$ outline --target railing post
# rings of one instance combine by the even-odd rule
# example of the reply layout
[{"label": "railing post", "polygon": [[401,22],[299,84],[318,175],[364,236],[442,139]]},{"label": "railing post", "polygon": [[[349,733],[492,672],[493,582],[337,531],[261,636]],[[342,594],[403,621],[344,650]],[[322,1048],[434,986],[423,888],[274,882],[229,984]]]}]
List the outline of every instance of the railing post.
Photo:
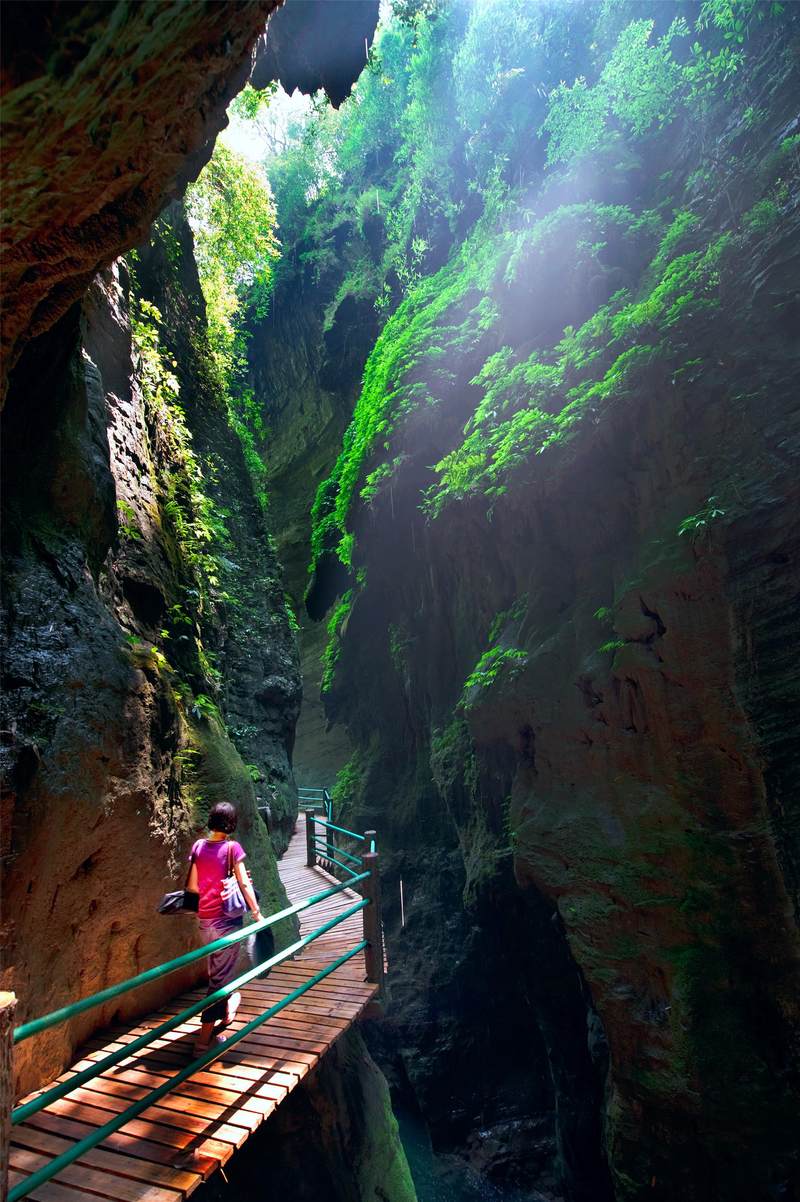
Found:
[{"label": "railing post", "polygon": [[384,980],[384,962],[383,939],[379,869],[379,857],[377,851],[370,851],[371,841],[375,839],[375,831],[365,832],[366,850],[362,857],[363,868],[371,874],[362,883],[362,894],[370,903],[363,911],[363,936],[367,944],[365,951],[366,980],[378,984],[379,994],[383,994]]},{"label": "railing post", "polygon": [[13,1078],[13,1035],[16,998],[13,993],[0,992],[0,1202],[6,1202],[8,1191],[8,1171],[14,1083]]},{"label": "railing post", "polygon": [[316,861],[315,836],[315,818],[313,809],[308,809],[305,811],[306,821],[306,836],[307,858],[307,867],[314,868]]}]

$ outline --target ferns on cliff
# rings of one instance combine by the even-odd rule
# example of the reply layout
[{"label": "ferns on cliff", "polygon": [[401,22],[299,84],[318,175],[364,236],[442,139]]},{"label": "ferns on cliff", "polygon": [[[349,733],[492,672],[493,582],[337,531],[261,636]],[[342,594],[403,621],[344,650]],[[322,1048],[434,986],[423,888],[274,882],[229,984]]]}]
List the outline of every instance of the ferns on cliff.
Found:
[{"label": "ferns on cliff", "polygon": [[[418,501],[431,520],[459,499],[485,496],[487,509],[512,485],[553,462],[578,431],[600,421],[606,408],[630,399],[645,373],[674,378],[705,371],[703,344],[723,304],[729,262],[753,239],[768,234],[789,208],[796,150],[781,152],[740,215],[726,192],[727,217],[721,222],[708,183],[718,176],[719,147],[706,140],[712,114],[737,104],[745,131],[758,126],[760,85],[748,77],[752,46],[776,35],[789,16],[782,5],[741,0],[704,0],[675,18],[675,10],[622,0],[596,5],[490,0],[480,5],[410,4],[386,24],[352,97],[336,114],[319,101],[301,138],[270,166],[284,247],[282,271],[315,281],[326,297],[325,328],[331,330],[346,299],[383,326],[365,366],[360,395],[332,472],[320,485],[312,508],[311,574],[332,555],[354,574],[360,561],[353,512],[361,505],[378,505],[413,458],[430,483]],[[696,171],[658,179],[660,150],[695,123],[699,132]],[[325,682],[329,688],[340,645],[333,634]],[[425,441],[433,448],[424,467],[420,459]],[[735,147],[734,121],[723,136]]]}]

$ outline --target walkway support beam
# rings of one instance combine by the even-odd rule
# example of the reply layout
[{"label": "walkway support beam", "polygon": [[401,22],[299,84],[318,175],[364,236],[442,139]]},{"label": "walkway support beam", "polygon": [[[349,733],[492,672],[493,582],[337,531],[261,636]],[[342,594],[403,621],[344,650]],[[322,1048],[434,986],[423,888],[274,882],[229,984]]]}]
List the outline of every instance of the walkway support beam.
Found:
[{"label": "walkway support beam", "polygon": [[[369,982],[377,984],[380,995],[384,989],[384,958],[380,884],[379,871],[379,857],[377,851],[366,851],[362,858],[364,871],[370,874],[362,883],[362,895],[369,903],[363,911],[364,939],[367,945],[365,949],[365,959],[366,977]],[[365,838],[367,847],[375,845],[370,841],[375,839],[375,832],[366,832]]]},{"label": "walkway support beam", "polygon": [[13,993],[0,992],[0,1202],[6,1202],[8,1191],[8,1173],[11,1126],[11,1115],[14,1089],[13,1066],[13,1035],[16,998]]},{"label": "walkway support beam", "polygon": [[306,863],[309,868],[314,868],[316,861],[315,834],[315,815],[312,809],[305,809],[306,827],[306,838],[307,858]]}]

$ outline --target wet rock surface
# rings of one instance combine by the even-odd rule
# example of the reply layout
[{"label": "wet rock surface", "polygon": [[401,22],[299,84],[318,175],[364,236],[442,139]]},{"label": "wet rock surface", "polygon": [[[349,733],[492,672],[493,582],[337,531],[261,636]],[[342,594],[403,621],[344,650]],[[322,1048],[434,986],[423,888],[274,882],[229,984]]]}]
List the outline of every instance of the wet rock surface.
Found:
[{"label": "wet rock surface", "polygon": [[373,40],[378,5],[372,0],[336,5],[294,0],[288,12],[278,12],[271,40],[264,34],[268,17],[278,7],[277,0],[237,0],[236,4],[160,2],[64,5],[53,0],[11,0],[3,6],[2,98],[4,126],[3,182],[8,217],[1,235],[5,292],[2,333],[4,374],[12,367],[24,342],[44,332],[85,292],[94,274],[141,240],[155,216],[195,178],[212,153],[214,136],[227,124],[226,109],[259,60],[256,87],[281,77],[288,90],[327,88],[338,104],[364,63],[365,41]]},{"label": "wet rock surface", "polygon": [[[656,373],[636,391],[635,416],[621,408],[570,448],[559,471],[493,504],[491,524],[478,503],[463,503],[430,525],[414,509],[427,431],[406,427],[407,465],[395,479],[393,500],[379,502],[358,529],[370,583],[350,613],[327,712],[346,723],[358,751],[350,767],[351,823],[385,831],[392,1010],[405,1069],[439,1148],[455,1143],[501,1177],[510,1163],[500,1113],[496,1149],[437,1094],[446,1081],[461,1098],[478,1061],[484,1073],[527,1006],[531,1021],[514,1068],[539,1051],[556,1088],[564,1086],[549,1129],[559,1148],[548,1162],[569,1197],[597,1198],[596,1179],[572,1176],[603,1152],[596,1117],[584,1124],[575,1100],[603,1097],[606,1039],[610,1050],[602,1143],[612,1164],[616,1197],[672,1197],[675,1188],[696,1199],[790,1196],[796,1171],[798,941],[796,919],[796,845],[787,776],[797,748],[792,714],[798,639],[796,549],[798,427],[795,394],[776,338],[748,306],[733,349],[719,347],[727,378],[749,378],[767,344],[776,370],[768,387],[769,412],[751,395],[706,394],[700,407],[688,391]],[[565,983],[521,999],[502,985],[502,967],[529,956],[534,980],[564,964],[577,1016],[570,1027]],[[683,519],[702,510],[720,475],[737,481],[724,521],[692,538],[678,534]],[[510,666],[463,690],[494,626],[493,643],[515,654]],[[500,889],[504,857],[511,857],[522,913]],[[545,1107],[516,1090],[517,1119],[545,1114]],[[474,998],[485,975],[497,990],[484,1014]],[[398,930],[398,885],[405,884],[407,927]],[[482,931],[490,955],[472,950],[471,924]],[[462,987],[448,987],[462,956],[469,964]],[[580,1067],[558,1064],[570,1052]]]},{"label": "wet rock surface", "polygon": [[[154,909],[163,892],[184,878],[186,849],[213,800],[233,800],[240,809],[240,835],[267,906],[278,909],[283,899],[272,848],[259,814],[253,780],[217,716],[188,706],[178,680],[196,680],[195,650],[160,652],[172,608],[185,605],[195,579],[172,536],[160,484],[181,468],[180,457],[152,423],[132,353],[127,274],[121,267],[98,279],[83,307],[72,311],[25,353],[14,374],[4,417],[5,470],[3,759],[4,765],[3,985],[18,993],[20,1019],[46,1012],[184,951],[196,942],[193,921],[154,919]],[[282,591],[254,583],[253,612],[273,637],[263,637],[263,654],[282,666],[278,691],[272,663],[245,661],[236,647],[226,663],[223,614],[204,615],[205,639],[220,650],[221,678],[235,699],[249,693],[250,716],[260,715],[258,752],[265,773],[287,778],[292,729],[292,699],[299,697],[299,679]],[[16,1063],[21,1090],[58,1075],[81,1039],[113,1017],[145,1012],[198,974],[157,983],[22,1045]],[[208,420],[197,437],[227,456],[218,486],[242,496],[242,526],[247,529],[247,475],[217,410],[216,428]],[[188,399],[201,382],[188,362],[182,371],[189,423],[193,420]],[[271,562],[266,535],[254,520],[247,536],[262,543],[259,571]],[[272,680],[276,717],[254,695]],[[199,294],[184,291],[197,307]]]},{"label": "wet rock surface", "polygon": [[12,3],[3,7],[4,188],[10,220],[2,236],[6,303],[3,327],[4,370],[11,368],[20,343],[41,333],[82,296],[96,272],[141,239],[163,205],[197,174],[211,153],[213,137],[225,123],[225,108],[250,73],[253,49],[275,0],[246,0],[233,6],[214,4],[77,5]]}]

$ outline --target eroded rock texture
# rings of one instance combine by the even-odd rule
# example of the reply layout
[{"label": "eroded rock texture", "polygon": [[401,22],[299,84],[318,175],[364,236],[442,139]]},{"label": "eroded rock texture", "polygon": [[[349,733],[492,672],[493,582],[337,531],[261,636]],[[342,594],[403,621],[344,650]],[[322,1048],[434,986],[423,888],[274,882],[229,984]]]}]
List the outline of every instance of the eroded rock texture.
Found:
[{"label": "eroded rock texture", "polygon": [[254,323],[248,349],[250,384],[263,409],[269,451],[266,460],[271,520],[287,586],[299,616],[304,698],[296,733],[295,763],[298,785],[329,786],[353,750],[343,727],[329,728],[320,697],[322,658],[327,635],[324,623],[309,620],[303,600],[307,586],[311,513],[315,492],[335,457],[357,396],[363,364],[379,325],[375,313],[360,313],[352,324],[345,318],[324,330],[323,309],[333,300],[339,280],[335,272],[322,281],[300,265],[280,275],[268,320]]},{"label": "eroded rock texture", "polygon": [[[272,804],[279,846],[293,805],[289,764],[299,691],[294,645],[276,563],[219,395],[203,366],[203,310],[185,226],[171,228],[169,247],[143,248],[138,300],[156,302],[170,326],[138,309],[155,357],[131,345],[129,279],[119,264],[86,289],[96,272],[143,238],[153,218],[207,161],[230,99],[246,80],[273,0],[201,3],[7,4],[3,8],[4,196],[10,220],[2,235],[4,287],[3,370],[13,370],[3,428],[6,676],[3,723],[4,980],[18,992],[22,1019],[117,980],[186,948],[194,938],[187,925],[153,920],[153,904],[183,867],[184,848],[212,800],[238,801],[244,841],[269,906],[281,897],[271,846],[255,804]],[[23,1088],[57,1073],[79,1040],[111,1014],[98,1011],[25,1047],[17,1061]],[[210,546],[232,586],[198,588],[209,516],[205,503],[228,508],[210,531]],[[182,982],[172,980],[119,1003],[115,1013],[146,1009]],[[183,417],[158,408],[173,355]],[[280,70],[292,84],[294,39],[284,38]],[[339,5],[314,12],[334,42]],[[318,86],[304,54],[301,69],[309,86]],[[371,37],[375,14],[363,13],[365,37]],[[226,735],[221,710],[247,762]],[[225,554],[235,540],[238,559]]]},{"label": "eroded rock texture", "polygon": [[[439,1152],[458,1152],[494,1182],[565,1198],[744,1200],[790,1197],[798,1190],[800,1078],[800,948],[797,911],[798,497],[797,208],[789,187],[771,207],[762,199],[796,177],[796,58],[773,48],[754,75],[765,109],[758,132],[726,104],[715,113],[713,171],[689,124],[669,130],[643,171],[632,167],[621,185],[601,158],[537,196],[529,259],[524,225],[510,258],[476,238],[469,248],[485,269],[458,290],[459,262],[442,281],[454,298],[437,311],[435,280],[404,315],[430,327],[391,363],[386,389],[399,398],[356,476],[376,482],[348,514],[355,549],[326,714],[345,725],[356,751],[339,786],[354,829],[378,828],[384,859],[396,1080],[420,1108]],[[475,375],[499,351],[490,380],[501,383],[504,345],[535,374],[563,333],[579,363],[566,385],[589,378],[594,342],[567,339],[623,286],[634,305],[636,371],[600,372],[582,419],[539,446],[508,436],[508,470],[482,479],[465,474],[440,507],[421,504],[438,479],[430,466],[461,445],[478,402],[526,411],[510,384],[492,393]],[[662,204],[692,213],[694,240],[658,243],[674,266],[659,296],[639,227],[598,235],[598,260],[584,258],[587,240],[569,224],[624,200],[637,215]],[[332,550],[309,593],[312,608],[324,610],[342,583]],[[703,296],[679,272],[705,254],[715,265]],[[561,416],[577,387],[543,408]],[[399,879],[404,883],[406,926],[400,927]]]},{"label": "eroded rock texture", "polygon": [[[3,697],[4,823],[4,984],[18,994],[21,1018],[36,1015],[118,981],[194,945],[193,921],[154,917],[160,894],[184,877],[186,849],[214,800],[232,800],[239,806],[241,836],[267,907],[278,908],[284,897],[249,771],[227,734],[216,705],[238,718],[246,710],[255,731],[247,747],[266,776],[286,781],[299,682],[290,629],[276,567],[251,493],[241,453],[199,359],[186,356],[177,371],[183,418],[197,440],[176,437],[176,411],[159,405],[147,380],[142,348],[132,353],[127,272],[121,265],[97,279],[88,298],[27,349],[13,375],[4,417],[6,655]],[[243,549],[259,544],[258,568],[244,581],[256,552],[237,569],[253,621],[260,624],[260,658],[247,659],[222,601],[198,596],[202,580],[185,526],[199,520],[185,446],[193,446],[202,469],[226,497]],[[56,1075],[78,1042],[112,1016],[147,1011],[182,983],[170,978],[21,1045],[16,1064],[22,1089]],[[202,302],[195,278],[181,278],[184,314],[172,313],[175,340],[202,337]],[[153,270],[152,296],[168,310],[168,291]],[[218,665],[217,704],[207,666],[213,654]]]},{"label": "eroded rock texture", "polygon": [[12,3],[4,6],[3,70],[4,192],[7,220],[2,235],[5,308],[1,349],[8,371],[22,342],[42,333],[83,294],[95,272],[140,240],[163,205],[197,174],[211,153],[214,135],[225,123],[225,108],[247,78],[252,65],[252,48],[277,0],[244,0],[234,5],[214,3],[160,3],[156,0],[131,7],[125,4]]},{"label": "eroded rock texture", "polygon": [[269,39],[264,29],[279,0],[166,2],[65,4],[49,0],[10,2],[3,5],[2,76],[4,222],[0,242],[5,293],[2,330],[3,372],[10,370],[24,342],[48,329],[85,291],[95,273],[141,240],[158,212],[196,176],[210,156],[215,136],[226,123],[225,109],[250,75],[257,53],[262,57],[256,83],[260,88],[279,76],[288,90],[325,88],[338,104],[361,68],[378,19],[375,0],[343,4],[297,2],[276,15]]},{"label": "eroded rock texture", "polygon": [[[214,647],[223,671],[220,700],[235,743],[254,774],[258,804],[269,807],[274,846],[281,853],[293,828],[297,801],[290,763],[301,696],[297,643],[289,623],[282,569],[272,545],[267,522],[253,494],[238,439],[229,424],[226,408],[216,388],[205,338],[203,302],[193,254],[192,234],[177,202],[161,217],[157,235],[139,249],[136,271],[141,295],[158,305],[164,345],[177,366],[179,376],[192,382],[182,395],[194,449],[205,466],[205,487],[222,523],[221,553],[216,563],[219,625]],[[133,541],[129,552],[137,554],[140,542]],[[191,614],[192,597],[184,607]]]}]

